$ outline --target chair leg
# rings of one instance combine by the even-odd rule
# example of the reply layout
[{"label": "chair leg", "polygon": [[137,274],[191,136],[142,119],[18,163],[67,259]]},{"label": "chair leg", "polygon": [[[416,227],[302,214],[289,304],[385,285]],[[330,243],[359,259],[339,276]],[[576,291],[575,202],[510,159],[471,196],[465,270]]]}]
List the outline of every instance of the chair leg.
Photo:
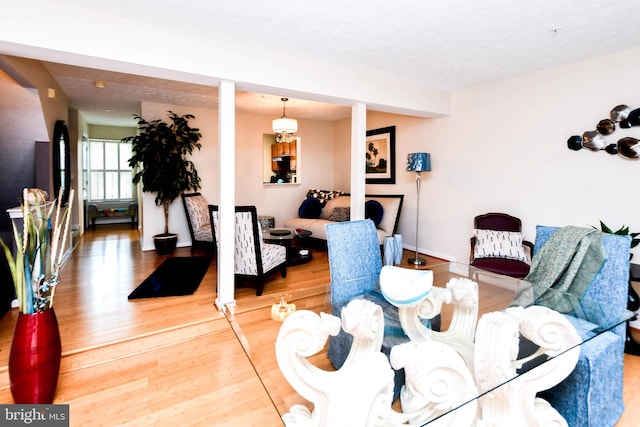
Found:
[{"label": "chair leg", "polygon": [[286,270],[286,265],[284,265],[281,270],[281,276],[282,278],[286,278],[287,271]]},{"label": "chair leg", "polygon": [[259,279],[257,282],[256,291],[256,296],[261,296],[263,292],[264,282],[264,280],[263,279]]}]

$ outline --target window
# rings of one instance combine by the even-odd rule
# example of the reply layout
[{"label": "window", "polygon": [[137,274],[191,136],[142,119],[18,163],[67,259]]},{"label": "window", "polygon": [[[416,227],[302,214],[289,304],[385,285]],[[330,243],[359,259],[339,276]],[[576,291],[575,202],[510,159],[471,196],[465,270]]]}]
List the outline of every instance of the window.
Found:
[{"label": "window", "polygon": [[94,201],[107,200],[132,200],[132,171],[128,164],[128,159],[131,158],[131,144],[118,141],[100,140],[90,140],[89,184],[90,192],[90,200]]}]

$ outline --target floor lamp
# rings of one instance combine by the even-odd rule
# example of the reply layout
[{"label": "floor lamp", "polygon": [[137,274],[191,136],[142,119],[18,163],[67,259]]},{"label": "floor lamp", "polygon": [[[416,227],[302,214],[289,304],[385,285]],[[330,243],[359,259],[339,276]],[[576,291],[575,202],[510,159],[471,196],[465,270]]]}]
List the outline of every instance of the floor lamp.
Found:
[{"label": "floor lamp", "polygon": [[409,258],[407,263],[419,266],[426,264],[426,260],[419,257],[418,250],[419,226],[419,214],[420,196],[421,176],[421,172],[431,171],[430,153],[409,153],[407,156],[407,172],[416,172],[417,203],[416,204],[416,233],[415,254],[415,258]]}]

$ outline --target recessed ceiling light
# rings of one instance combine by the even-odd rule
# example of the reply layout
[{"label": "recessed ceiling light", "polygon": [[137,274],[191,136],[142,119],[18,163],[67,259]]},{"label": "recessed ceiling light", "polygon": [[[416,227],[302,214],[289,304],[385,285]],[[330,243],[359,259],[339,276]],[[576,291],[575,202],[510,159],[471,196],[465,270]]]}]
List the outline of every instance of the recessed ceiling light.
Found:
[{"label": "recessed ceiling light", "polygon": [[104,88],[106,87],[106,83],[103,81],[94,81],[94,84],[96,88]]}]

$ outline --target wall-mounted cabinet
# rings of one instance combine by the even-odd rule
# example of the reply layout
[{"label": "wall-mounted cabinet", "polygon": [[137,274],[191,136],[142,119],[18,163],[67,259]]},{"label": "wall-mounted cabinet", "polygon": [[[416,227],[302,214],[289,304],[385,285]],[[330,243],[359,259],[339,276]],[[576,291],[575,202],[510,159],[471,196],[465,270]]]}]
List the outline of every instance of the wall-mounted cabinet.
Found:
[{"label": "wall-mounted cabinet", "polygon": [[301,137],[293,137],[292,141],[278,143],[274,134],[263,134],[263,141],[264,162],[263,171],[263,184],[274,184],[278,185],[289,184],[300,184],[300,179],[299,163]]}]

